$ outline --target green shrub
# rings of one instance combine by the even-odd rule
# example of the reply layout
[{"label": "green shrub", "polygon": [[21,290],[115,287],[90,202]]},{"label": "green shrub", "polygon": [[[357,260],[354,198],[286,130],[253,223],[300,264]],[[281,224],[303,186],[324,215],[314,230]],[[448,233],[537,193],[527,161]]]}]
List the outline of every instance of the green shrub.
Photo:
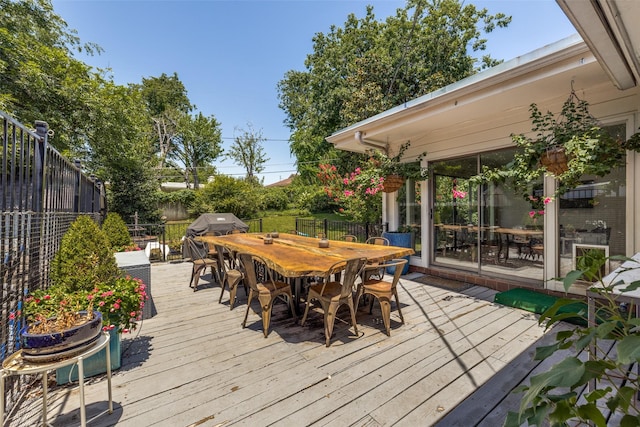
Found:
[{"label": "green shrub", "polygon": [[288,206],[289,202],[289,198],[286,191],[283,188],[276,187],[272,188],[264,188],[264,197],[265,209],[270,210],[286,210]]},{"label": "green shrub", "polygon": [[255,186],[246,181],[223,175],[217,175],[213,181],[209,183],[201,190],[196,193],[196,198],[193,204],[193,208],[188,211],[192,214],[197,215],[207,212],[219,212],[217,213],[229,212],[235,215],[239,218],[252,218],[256,217],[258,212],[262,210],[264,205],[262,194]]},{"label": "green shrub", "polygon": [[327,195],[322,188],[309,186],[307,190],[301,191],[297,193],[294,202],[295,207],[302,209],[306,209],[312,212],[331,212],[337,208],[337,206]]},{"label": "green shrub", "polygon": [[79,216],[72,224],[61,240],[61,246],[51,262],[50,278],[53,285],[62,287],[71,292],[82,290],[89,291],[98,285],[109,281],[120,274],[113,251],[105,234],[89,216]]},{"label": "green shrub", "polygon": [[107,215],[102,225],[102,230],[105,234],[109,243],[109,245],[113,252],[118,252],[128,247],[132,246],[133,243],[126,225],[124,221],[119,214],[110,211]]}]

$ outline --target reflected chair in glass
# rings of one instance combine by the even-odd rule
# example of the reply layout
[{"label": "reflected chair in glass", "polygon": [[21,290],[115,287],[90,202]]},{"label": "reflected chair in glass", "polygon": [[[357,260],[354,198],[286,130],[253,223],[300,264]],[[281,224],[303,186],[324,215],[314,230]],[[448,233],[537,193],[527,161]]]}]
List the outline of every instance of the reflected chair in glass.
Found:
[{"label": "reflected chair in glass", "polygon": [[[344,304],[348,305],[350,312],[352,325],[356,334],[358,334],[355,315],[355,311],[353,299],[353,293],[355,281],[360,275],[366,263],[366,258],[354,258],[346,261],[340,261],[334,264],[325,274],[321,281],[311,284],[308,291],[306,306],[301,325],[305,324],[308,314],[310,305],[312,300],[316,300],[320,302],[324,312],[324,326],[326,346],[330,347],[330,341],[333,331],[336,314],[340,306]],[[342,282],[336,281],[331,281],[331,276],[338,272],[341,272]]]},{"label": "reflected chair in glass", "polygon": [[217,258],[210,258],[209,255],[211,252],[207,243],[195,240],[193,237],[186,237],[184,242],[187,246],[188,256],[191,260],[192,264],[192,272],[189,287],[193,288],[194,292],[197,290],[200,275],[206,272],[206,268],[210,267],[212,276],[215,274],[219,283],[220,283],[220,279],[218,275],[218,262]]},{"label": "reflected chair in glass", "polygon": [[[394,267],[394,272],[393,277],[391,282],[370,278],[359,284],[356,293],[356,306],[360,299],[364,295],[370,295],[378,299],[380,304],[383,321],[387,335],[390,336],[391,297],[395,297],[397,309],[402,323],[404,324],[404,319],[402,314],[397,291],[397,285],[405,265],[408,261],[405,259],[394,259],[379,265],[380,268],[385,268]],[[373,308],[374,298],[370,298],[369,311],[371,314]],[[365,267],[368,269],[372,267]]]},{"label": "reflected chair in glass", "polygon": [[[218,257],[218,265],[221,288],[219,303],[222,303],[222,299],[225,291],[225,284],[228,289],[230,296],[230,311],[234,308],[236,297],[237,288],[240,282],[243,280],[244,276],[243,272],[238,268],[232,268],[232,263],[229,264],[229,268],[227,268],[227,264],[225,261],[225,254],[231,255],[232,253],[229,249],[221,245],[215,245],[216,252]],[[245,283],[245,294],[248,295],[247,287]]]},{"label": "reflected chair in glass", "polygon": [[[249,293],[246,313],[241,327],[245,328],[253,297],[257,297],[260,303],[263,326],[264,337],[267,338],[268,334],[273,304],[277,297],[282,296],[287,298],[290,310],[295,322],[297,320],[296,311],[295,311],[291,286],[287,283],[273,279],[271,270],[268,268],[264,259],[258,256],[247,253],[238,253],[237,258],[244,273],[244,279],[249,288]],[[263,267],[265,279],[259,282],[256,270],[256,263]]]}]

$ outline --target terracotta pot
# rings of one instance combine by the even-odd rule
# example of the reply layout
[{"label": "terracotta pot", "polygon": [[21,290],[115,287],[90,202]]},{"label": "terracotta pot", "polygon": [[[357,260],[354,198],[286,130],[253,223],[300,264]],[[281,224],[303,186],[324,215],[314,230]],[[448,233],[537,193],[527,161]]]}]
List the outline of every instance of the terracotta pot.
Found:
[{"label": "terracotta pot", "polygon": [[399,175],[389,175],[385,177],[383,184],[383,192],[391,193],[396,191],[401,188],[404,183],[404,178]]}]

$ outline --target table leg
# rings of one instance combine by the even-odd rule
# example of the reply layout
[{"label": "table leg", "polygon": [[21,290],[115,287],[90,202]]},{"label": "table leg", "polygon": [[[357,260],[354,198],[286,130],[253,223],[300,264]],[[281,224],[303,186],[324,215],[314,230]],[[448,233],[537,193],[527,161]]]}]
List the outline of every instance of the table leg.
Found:
[{"label": "table leg", "polygon": [[80,399],[80,404],[81,426],[86,427],[86,415],[85,406],[84,383],[84,375],[83,358],[79,357],[77,362],[78,368],[79,387]]},{"label": "table leg", "polygon": [[0,370],[0,426],[4,425],[5,400],[6,398],[4,390],[5,388],[5,373],[3,369],[1,372]]},{"label": "table leg", "polygon": [[42,375],[43,376],[42,380],[43,384],[43,416],[42,414],[43,421],[43,425],[46,426],[48,425],[47,418],[47,406],[48,384],[48,372],[44,371]]},{"label": "table leg", "polygon": [[112,392],[111,375],[111,371],[110,348],[110,343],[105,347],[106,355],[106,369],[107,373],[108,395],[108,406],[109,414],[113,413]]}]

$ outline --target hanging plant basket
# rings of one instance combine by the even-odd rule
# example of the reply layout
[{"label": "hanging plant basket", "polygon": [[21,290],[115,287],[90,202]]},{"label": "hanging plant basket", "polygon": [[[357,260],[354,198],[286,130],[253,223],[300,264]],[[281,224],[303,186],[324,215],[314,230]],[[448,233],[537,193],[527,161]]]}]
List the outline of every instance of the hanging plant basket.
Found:
[{"label": "hanging plant basket", "polygon": [[564,147],[554,147],[547,150],[541,155],[540,162],[547,170],[549,172],[556,176],[560,175],[568,170],[568,159]]},{"label": "hanging plant basket", "polygon": [[389,175],[384,178],[383,187],[383,191],[387,193],[394,192],[401,188],[405,181],[403,177],[399,175]]}]

